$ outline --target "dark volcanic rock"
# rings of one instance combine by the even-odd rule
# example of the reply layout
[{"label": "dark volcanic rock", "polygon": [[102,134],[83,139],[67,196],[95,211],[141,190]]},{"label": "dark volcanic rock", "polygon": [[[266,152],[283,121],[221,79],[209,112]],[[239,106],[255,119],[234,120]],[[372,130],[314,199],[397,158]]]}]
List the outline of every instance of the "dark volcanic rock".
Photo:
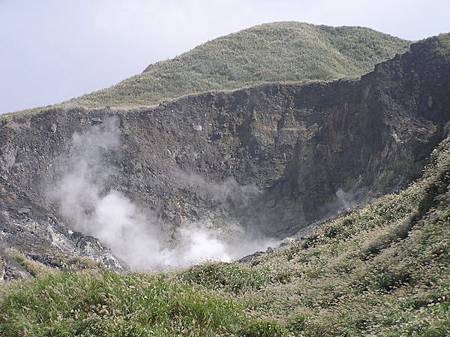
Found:
[{"label": "dark volcanic rock", "polygon": [[[119,270],[123,269],[121,262],[116,259],[109,250],[104,248],[98,240],[80,234],[77,238],[73,238],[73,233],[57,215],[51,210],[30,199],[27,195],[0,178],[0,282],[2,279],[27,278],[31,274],[5,252],[9,247],[25,254],[30,258],[50,267],[59,267],[54,264],[56,260],[48,257],[58,257],[58,259],[69,259],[82,256],[94,259],[113,270]],[[83,240],[94,241],[93,248],[78,244]]]},{"label": "dark volcanic rock", "polygon": [[[237,223],[277,237],[289,235],[310,224],[327,218],[376,196],[399,189],[419,175],[429,154],[437,143],[444,138],[450,115],[450,63],[448,57],[438,52],[440,42],[433,38],[411,46],[411,51],[377,66],[375,70],[356,81],[341,81],[303,85],[269,84],[228,93],[210,93],[185,97],[172,102],[165,102],[154,108],[129,111],[69,109],[52,109],[35,116],[16,117],[2,121],[0,128],[0,238],[8,246],[14,246],[26,252],[33,251],[38,247],[55,246],[55,235],[63,243],[57,249],[82,255],[84,244],[67,232],[71,224],[59,219],[56,211],[42,197],[43,186],[50,184],[59,176],[58,163],[70,150],[72,134],[102,124],[110,115],[119,118],[121,145],[119,150],[106,156],[106,164],[116,169],[108,181],[108,187],[118,190],[143,207],[155,210],[166,225],[179,226],[188,221],[207,220],[222,226],[228,223]],[[99,242],[95,253],[100,258],[107,253]],[[256,185],[263,193],[249,193]]]}]

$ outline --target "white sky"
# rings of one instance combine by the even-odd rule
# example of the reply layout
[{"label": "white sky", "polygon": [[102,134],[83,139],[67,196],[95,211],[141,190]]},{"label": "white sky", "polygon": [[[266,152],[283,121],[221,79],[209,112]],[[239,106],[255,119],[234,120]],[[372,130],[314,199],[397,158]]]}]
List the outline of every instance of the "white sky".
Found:
[{"label": "white sky", "polygon": [[365,26],[400,37],[415,40],[450,31],[450,0],[245,0],[0,0],[0,113],[56,103],[98,89],[109,86],[141,71],[149,64],[159,60],[173,57],[203,42],[256,24],[286,20],[333,25],[354,25]]}]

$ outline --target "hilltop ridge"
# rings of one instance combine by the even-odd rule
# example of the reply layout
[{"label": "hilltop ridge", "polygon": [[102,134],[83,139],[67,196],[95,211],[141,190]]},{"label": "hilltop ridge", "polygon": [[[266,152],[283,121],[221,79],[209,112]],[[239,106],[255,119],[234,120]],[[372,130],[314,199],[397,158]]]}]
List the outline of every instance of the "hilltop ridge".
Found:
[{"label": "hilltop ridge", "polygon": [[342,78],[356,78],[370,71],[375,64],[388,59],[407,50],[410,42],[363,27],[335,27],[294,22],[278,22],[255,26],[202,44],[187,52],[172,59],[155,63],[147,67],[142,73],[125,80],[110,88],[101,90],[70,100],[68,103],[89,108],[110,106],[121,107],[147,106],[156,104],[164,100],[176,98],[188,94],[219,90],[229,90],[269,82],[289,82],[331,80]]}]

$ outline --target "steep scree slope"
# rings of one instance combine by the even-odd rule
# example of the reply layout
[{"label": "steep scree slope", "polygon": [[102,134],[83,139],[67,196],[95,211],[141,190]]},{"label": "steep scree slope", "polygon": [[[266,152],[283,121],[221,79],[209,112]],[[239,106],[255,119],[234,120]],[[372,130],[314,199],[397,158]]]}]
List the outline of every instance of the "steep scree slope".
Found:
[{"label": "steep scree slope", "polygon": [[[268,84],[229,93],[212,93],[190,96],[152,108],[128,111],[71,109],[51,109],[35,116],[6,118],[1,121],[0,138],[0,171],[2,194],[0,233],[4,246],[13,246],[28,254],[40,255],[39,244],[27,245],[36,238],[68,254],[78,247],[80,234],[68,232],[70,221],[61,219],[56,208],[42,197],[43,187],[50,185],[61,175],[60,164],[72,146],[72,133],[90,129],[94,123],[100,125],[111,116],[117,117],[121,143],[116,151],[105,150],[102,157],[105,166],[114,168],[106,180],[105,189],[115,188],[142,207],[154,209],[166,230],[194,221],[204,221],[223,228],[236,223],[266,235],[283,237],[314,222],[322,220],[371,197],[389,192],[408,183],[419,174],[429,153],[445,137],[450,113],[450,61],[444,45],[446,35],[414,44],[409,52],[378,65],[375,70],[356,81],[338,81],[326,84]],[[70,245],[61,245],[47,232],[59,227],[53,223],[61,224],[60,236]],[[21,231],[28,239],[20,243],[14,231]],[[99,253],[103,260],[110,261],[109,253],[100,248]],[[263,192],[247,195],[248,188],[255,186]],[[36,230],[30,223],[39,223],[43,230]],[[231,176],[238,182],[222,184]],[[43,209],[45,220],[38,217]]]}]

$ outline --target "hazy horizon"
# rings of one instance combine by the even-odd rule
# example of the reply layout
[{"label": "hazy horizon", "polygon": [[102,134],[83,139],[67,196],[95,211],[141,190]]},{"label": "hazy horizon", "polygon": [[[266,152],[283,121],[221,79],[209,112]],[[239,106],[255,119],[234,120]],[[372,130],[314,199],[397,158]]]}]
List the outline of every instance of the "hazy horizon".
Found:
[{"label": "hazy horizon", "polygon": [[63,2],[56,0],[0,0],[0,41],[4,50],[0,64],[0,114],[59,102],[110,86],[126,78],[141,72],[151,63],[174,57],[204,42],[259,24],[281,21],[295,21],[336,26],[362,26],[410,40],[416,40],[450,31],[450,2],[443,0],[427,1],[407,0],[389,1],[347,0],[338,2],[329,0],[307,1],[232,0],[225,2],[217,0],[176,0],[171,2],[138,0],[68,0]]}]

